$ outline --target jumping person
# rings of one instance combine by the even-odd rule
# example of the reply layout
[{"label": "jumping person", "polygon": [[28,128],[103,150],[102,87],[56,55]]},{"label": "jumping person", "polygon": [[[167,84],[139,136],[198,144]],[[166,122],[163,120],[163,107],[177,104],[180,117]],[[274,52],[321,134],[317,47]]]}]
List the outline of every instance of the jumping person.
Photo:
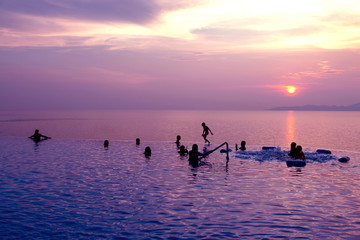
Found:
[{"label": "jumping person", "polygon": [[213,135],[213,134],[209,127],[208,128],[204,122],[201,124],[203,128],[203,132],[202,135],[205,141],[205,143],[209,143],[210,145],[210,143],[209,139],[208,141],[206,137],[207,137],[210,131],[211,135]]}]

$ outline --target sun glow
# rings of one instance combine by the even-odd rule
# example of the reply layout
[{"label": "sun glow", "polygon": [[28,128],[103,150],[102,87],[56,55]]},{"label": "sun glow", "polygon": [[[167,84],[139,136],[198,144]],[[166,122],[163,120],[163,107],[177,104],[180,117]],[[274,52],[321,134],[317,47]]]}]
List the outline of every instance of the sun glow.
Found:
[{"label": "sun glow", "polygon": [[296,92],[297,88],[294,86],[286,86],[286,89],[288,93],[292,95],[293,94]]}]

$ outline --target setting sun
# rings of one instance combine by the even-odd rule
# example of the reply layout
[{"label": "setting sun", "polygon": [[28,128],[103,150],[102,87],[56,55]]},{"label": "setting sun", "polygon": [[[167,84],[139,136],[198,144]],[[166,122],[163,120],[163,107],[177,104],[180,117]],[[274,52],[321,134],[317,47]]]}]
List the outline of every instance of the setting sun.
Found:
[{"label": "setting sun", "polygon": [[286,88],[288,93],[290,94],[294,94],[295,93],[297,88],[293,86],[287,86]]}]

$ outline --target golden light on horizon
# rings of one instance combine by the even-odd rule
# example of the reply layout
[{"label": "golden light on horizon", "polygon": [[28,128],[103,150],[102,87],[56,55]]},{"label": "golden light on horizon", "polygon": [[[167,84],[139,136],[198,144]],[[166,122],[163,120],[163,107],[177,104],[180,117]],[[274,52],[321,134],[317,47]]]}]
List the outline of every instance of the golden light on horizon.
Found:
[{"label": "golden light on horizon", "polygon": [[292,95],[296,92],[297,88],[294,86],[286,86],[286,89],[289,94]]}]

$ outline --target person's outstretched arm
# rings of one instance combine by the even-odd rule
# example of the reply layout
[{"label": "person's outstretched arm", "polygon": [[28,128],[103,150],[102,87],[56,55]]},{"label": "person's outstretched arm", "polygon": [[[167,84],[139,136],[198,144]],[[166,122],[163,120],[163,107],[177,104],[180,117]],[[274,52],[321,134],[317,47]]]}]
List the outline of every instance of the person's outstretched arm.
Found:
[{"label": "person's outstretched arm", "polygon": [[48,139],[52,138],[41,134],[39,134],[41,138],[42,137],[46,139]]}]

